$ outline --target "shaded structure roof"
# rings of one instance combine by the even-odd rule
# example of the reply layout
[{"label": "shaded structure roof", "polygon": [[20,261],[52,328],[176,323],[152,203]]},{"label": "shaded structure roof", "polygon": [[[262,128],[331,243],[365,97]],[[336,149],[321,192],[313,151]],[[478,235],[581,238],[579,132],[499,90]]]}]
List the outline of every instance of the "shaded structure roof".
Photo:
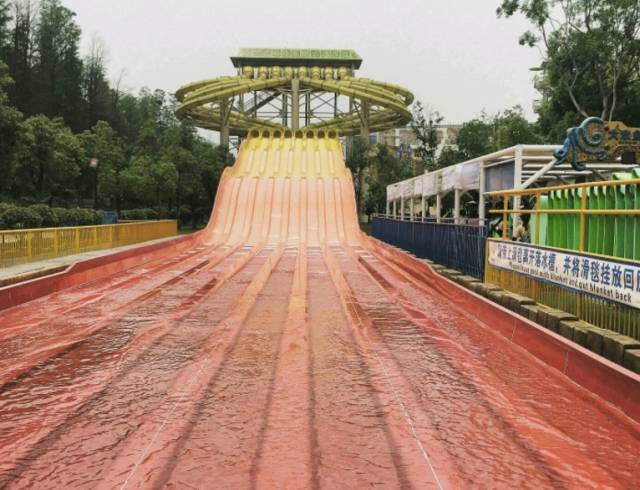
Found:
[{"label": "shaded structure roof", "polygon": [[273,66],[299,66],[303,65],[326,66],[330,66],[334,67],[343,66],[349,67],[355,69],[359,69],[363,60],[354,50],[348,49],[302,49],[280,48],[240,48],[237,55],[231,57],[231,61],[236,68],[248,65]]}]

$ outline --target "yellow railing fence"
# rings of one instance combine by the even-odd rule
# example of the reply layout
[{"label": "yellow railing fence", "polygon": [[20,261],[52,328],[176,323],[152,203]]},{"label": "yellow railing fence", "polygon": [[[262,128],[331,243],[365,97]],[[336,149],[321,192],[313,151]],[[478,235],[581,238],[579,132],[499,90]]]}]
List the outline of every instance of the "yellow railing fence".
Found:
[{"label": "yellow railing fence", "polygon": [[[584,183],[533,189],[519,189],[491,192],[486,196],[502,198],[502,204],[499,208],[490,210],[493,215],[502,215],[501,240],[509,240],[509,218],[515,215],[530,215],[531,241],[533,245],[545,245],[545,249],[576,253],[597,259],[624,259],[633,264],[640,264],[634,252],[640,238],[640,200],[635,200],[636,194],[640,199],[640,178]],[[590,323],[640,340],[640,309],[610,301],[572,289],[567,288],[524,274],[492,266],[489,262],[487,250],[485,265],[485,282],[494,284],[506,290],[529,297],[542,304],[568,312]],[[535,196],[532,209],[514,208],[510,201],[527,196]],[[550,196],[552,201],[555,196],[573,196],[573,200],[568,199],[567,203],[547,203],[544,199]],[[555,240],[561,233],[564,246],[548,246],[558,242],[549,240],[549,234],[555,235]],[[593,247],[588,244],[599,241],[608,244],[609,248]],[[615,246],[618,241],[631,241],[631,246]],[[593,196],[610,196],[611,198],[594,201]],[[623,200],[620,196],[630,195],[633,191],[633,199]],[[610,217],[608,227],[603,226],[605,217]]]},{"label": "yellow railing fence", "polygon": [[177,235],[177,222],[173,220],[160,220],[108,225],[88,226],[0,231],[0,268],[4,268],[25,263],[98,250],[113,248]]},{"label": "yellow railing fence", "polygon": [[573,314],[578,318],[594,325],[614,331],[640,340],[640,311],[634,308],[614,303],[575,291],[563,288],[554,284],[521,274],[494,267],[487,263],[485,267],[485,282],[494,284],[506,290],[528,297],[541,304]]}]

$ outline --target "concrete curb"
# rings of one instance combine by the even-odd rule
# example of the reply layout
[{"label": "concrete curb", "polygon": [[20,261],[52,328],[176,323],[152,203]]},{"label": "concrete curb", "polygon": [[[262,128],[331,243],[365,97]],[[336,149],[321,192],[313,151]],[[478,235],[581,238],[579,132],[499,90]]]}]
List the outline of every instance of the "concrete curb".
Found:
[{"label": "concrete curb", "polygon": [[483,282],[476,278],[464,275],[459,271],[435,264],[430,261],[421,259],[441,275],[520,315],[605,358],[632,371],[640,374],[640,341],[613,331],[601,328],[579,319],[575,315],[537,303],[533,299],[507,291],[494,284]]}]

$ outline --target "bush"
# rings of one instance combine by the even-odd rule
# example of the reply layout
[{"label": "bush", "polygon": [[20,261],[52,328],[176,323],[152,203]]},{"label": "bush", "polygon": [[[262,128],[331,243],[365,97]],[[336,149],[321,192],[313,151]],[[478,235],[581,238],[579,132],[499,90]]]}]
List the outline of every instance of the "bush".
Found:
[{"label": "bush", "polygon": [[35,205],[29,206],[29,208],[40,216],[42,221],[40,225],[46,228],[51,227],[55,227],[59,226],[59,218],[54,209],[46,205],[39,204]]},{"label": "bush", "polygon": [[187,205],[184,205],[180,206],[180,225],[184,225],[192,221],[192,212],[191,208]]},{"label": "bush", "polygon": [[40,204],[27,207],[22,207],[7,203],[0,203],[0,229],[20,229],[46,227],[68,227],[98,225],[103,223],[103,212],[85,208],[52,208],[46,205]]},{"label": "bush", "polygon": [[59,226],[63,227],[67,227],[76,226],[77,224],[76,218],[75,214],[72,209],[60,208],[52,208],[52,210],[56,216],[58,220]]},{"label": "bush", "polygon": [[37,228],[42,225],[42,217],[31,208],[25,208],[14,206],[9,206],[2,214],[3,228],[14,229],[24,229]]},{"label": "bush", "polygon": [[119,219],[124,220],[155,220],[159,218],[158,214],[155,210],[148,208],[141,208],[139,209],[125,210],[120,213]]},{"label": "bush", "polygon": [[75,211],[77,218],[77,222],[79,226],[87,226],[95,224],[95,216],[93,210],[89,209],[76,208]]}]

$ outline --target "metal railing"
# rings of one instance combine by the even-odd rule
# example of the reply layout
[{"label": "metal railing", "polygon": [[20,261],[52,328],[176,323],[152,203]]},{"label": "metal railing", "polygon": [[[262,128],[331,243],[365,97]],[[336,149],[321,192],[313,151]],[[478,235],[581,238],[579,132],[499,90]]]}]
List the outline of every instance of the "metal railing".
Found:
[{"label": "metal railing", "polygon": [[[501,240],[508,240],[510,217],[517,215],[530,215],[531,242],[535,245],[543,245],[547,249],[568,252],[577,252],[587,257],[606,260],[617,258],[636,263],[640,257],[640,178],[575,184],[542,188],[513,190],[490,192],[486,196],[502,198],[502,208],[489,210],[492,215],[502,215]],[[538,302],[570,313],[594,325],[640,339],[640,313],[639,309],[512,271],[495,267],[486,261],[484,280],[510,291],[527,296]],[[512,197],[534,196],[533,209],[514,209],[508,204]]]},{"label": "metal railing", "polygon": [[484,245],[487,235],[487,229],[483,226],[437,222],[428,218],[411,221],[396,219],[382,215],[376,215],[373,219],[373,236],[381,240],[410,252],[421,258],[425,258],[475,277],[481,278],[483,274],[484,262]]},{"label": "metal railing", "polygon": [[[502,209],[490,209],[489,214],[502,215],[502,239],[508,239],[509,217],[513,215],[529,215],[533,217],[532,243],[608,256],[640,260],[640,178],[615,180],[530,189],[518,189],[485,193],[489,197],[501,197],[503,202]],[[509,208],[509,199],[524,196],[535,196],[535,205],[533,209],[517,209]],[[561,195],[562,207],[553,207],[553,197]],[[549,234],[542,234],[544,216],[548,218]],[[614,216],[613,220],[604,218]]]},{"label": "metal railing", "polygon": [[35,261],[134,244],[156,239],[177,235],[177,222],[173,220],[160,220],[122,224],[73,227],[0,231],[0,268],[4,268]]}]

